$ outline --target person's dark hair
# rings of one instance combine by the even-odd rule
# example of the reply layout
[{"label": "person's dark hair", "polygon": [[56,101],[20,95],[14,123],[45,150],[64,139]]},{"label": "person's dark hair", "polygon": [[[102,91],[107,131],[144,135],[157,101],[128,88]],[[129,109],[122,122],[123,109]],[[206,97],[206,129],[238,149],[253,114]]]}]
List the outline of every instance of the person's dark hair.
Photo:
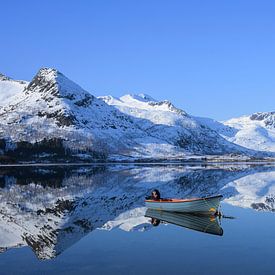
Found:
[{"label": "person's dark hair", "polygon": [[151,192],[153,193],[154,191],[157,195],[159,200],[160,198],[160,194],[159,190],[155,189]]},{"label": "person's dark hair", "polygon": [[151,218],[151,224],[154,226],[158,226],[160,224],[160,220],[155,218]]}]

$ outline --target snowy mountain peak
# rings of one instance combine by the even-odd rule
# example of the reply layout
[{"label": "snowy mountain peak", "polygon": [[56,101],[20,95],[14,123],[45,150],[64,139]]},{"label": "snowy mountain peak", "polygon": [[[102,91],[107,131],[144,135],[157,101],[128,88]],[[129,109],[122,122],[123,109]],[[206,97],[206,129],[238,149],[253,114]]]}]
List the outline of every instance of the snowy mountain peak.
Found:
[{"label": "snowy mountain peak", "polygon": [[11,78],[5,75],[0,73],[0,107],[5,105],[9,103],[11,97],[12,97],[17,94],[22,92],[27,85],[28,83],[25,81],[18,80],[14,80]]},{"label": "snowy mountain peak", "polygon": [[[87,118],[84,110],[91,106],[96,98],[92,95],[84,90],[78,85],[72,81],[55,69],[47,68],[41,68],[23,92],[16,95],[12,102],[3,109],[2,115],[6,117],[7,122],[12,123],[21,123],[23,126],[23,121],[28,124],[39,123],[45,123],[45,120],[49,120],[61,127],[68,126],[78,125],[87,123]],[[11,114],[14,110],[16,105],[17,114],[14,118]]]},{"label": "snowy mountain peak", "polygon": [[53,78],[56,78],[58,74],[62,74],[59,71],[53,68],[49,68],[45,67],[40,69],[39,70],[37,74],[38,75],[41,77],[49,78],[47,79],[49,80]]},{"label": "snowy mountain peak", "polygon": [[49,68],[41,68],[36,75],[29,84],[27,88],[27,94],[30,92],[37,92],[50,95],[52,96],[63,97],[70,99],[74,99],[76,97],[80,97],[88,93],[78,85],[69,79],[61,73],[55,69]]},{"label": "snowy mountain peak", "polygon": [[49,87],[50,84],[51,88],[57,84],[58,71],[54,69],[48,68],[41,68],[29,84],[27,88],[28,92],[27,93],[30,91],[34,91],[45,92]]},{"label": "snowy mountain peak", "polygon": [[150,104],[152,106],[162,106],[162,107],[167,109],[167,111],[169,111],[179,114],[177,115],[188,116],[188,114],[184,111],[174,106],[170,101],[166,100],[158,102],[151,102],[147,103]]},{"label": "snowy mountain peak", "polygon": [[273,128],[275,128],[275,112],[259,112],[251,115],[250,118],[251,120],[262,121],[264,122],[265,126]]},{"label": "snowy mountain peak", "polygon": [[120,101],[120,99],[111,95],[106,95],[108,96],[99,96],[98,99],[102,100],[106,103],[110,105],[112,105],[113,101],[114,102]]},{"label": "snowy mountain peak", "polygon": [[136,101],[147,102],[157,102],[157,100],[156,100],[150,96],[146,94],[142,93],[138,94],[127,94],[121,97],[120,96],[120,100],[124,101],[124,102],[136,100]]},{"label": "snowy mountain peak", "polygon": [[255,120],[264,120],[264,119],[269,117],[270,116],[275,115],[275,112],[259,112],[252,114],[250,117],[250,119]]},{"label": "snowy mountain peak", "polygon": [[179,115],[187,116],[187,113],[182,110],[177,108],[169,101],[168,100],[158,101],[146,94],[127,94],[119,98],[119,100],[110,100],[104,101],[107,103],[113,105],[125,105],[131,107],[143,109],[148,110],[154,110],[158,111],[171,112],[175,113]]},{"label": "snowy mountain peak", "polygon": [[142,136],[144,133],[133,124],[132,119],[92,95],[84,90],[79,86],[61,73],[54,69],[41,68],[24,91],[16,96],[9,104],[0,109],[0,113],[1,119],[0,128],[3,134],[3,138],[10,138],[11,134],[13,139],[17,142],[22,140],[30,142],[35,142],[44,138],[58,138],[70,142],[70,147],[74,146],[78,148],[91,148],[95,149],[97,142],[101,142],[100,148],[101,152],[106,143],[105,140],[108,140],[109,147],[118,148],[118,143],[122,147],[130,146],[132,140],[125,135],[126,129],[129,136],[136,135]]},{"label": "snowy mountain peak", "polygon": [[140,99],[141,98],[146,101],[158,101],[156,100],[149,95],[142,93],[141,93],[137,95]]},{"label": "snowy mountain peak", "polygon": [[219,133],[223,137],[229,141],[237,144],[246,148],[255,149],[263,151],[275,152],[275,112],[259,112],[251,115],[247,115],[221,122],[218,122],[210,119],[204,118],[197,118],[200,122],[202,124],[206,126]]},{"label": "snowy mountain peak", "polygon": [[1,73],[0,74],[0,81],[12,80],[10,79],[12,78],[10,78],[5,75]]},{"label": "snowy mountain peak", "polygon": [[0,74],[0,81],[7,81],[14,82],[25,85],[25,84],[29,83],[27,81],[19,80],[15,80],[1,73]]}]

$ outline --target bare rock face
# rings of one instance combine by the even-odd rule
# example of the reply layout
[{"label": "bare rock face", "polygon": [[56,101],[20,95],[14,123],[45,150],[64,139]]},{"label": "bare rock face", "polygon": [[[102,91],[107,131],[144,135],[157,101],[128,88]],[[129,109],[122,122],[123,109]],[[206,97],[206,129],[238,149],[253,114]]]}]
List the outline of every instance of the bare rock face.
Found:
[{"label": "bare rock face", "polygon": [[183,116],[188,116],[188,114],[184,111],[180,109],[175,107],[170,101],[166,100],[158,102],[149,102],[149,105],[154,106],[166,106],[168,110],[169,110]]},{"label": "bare rock face", "polygon": [[269,127],[275,128],[275,112],[268,112],[260,113],[261,112],[253,114],[250,117],[251,120],[264,121],[264,124]]},{"label": "bare rock face", "polygon": [[26,94],[33,93],[37,92],[43,94],[43,99],[49,101],[53,100],[54,97],[66,99],[70,100],[76,103],[77,105],[82,106],[80,103],[82,101],[87,104],[82,104],[88,106],[88,101],[90,104],[94,97],[92,95],[85,91],[79,86],[70,80],[61,73],[55,69],[47,68],[43,68],[39,70],[39,71],[27,87],[25,92]]},{"label": "bare rock face", "polygon": [[[43,101],[47,104],[49,111],[43,110],[40,111],[36,114],[41,117],[51,118],[56,120],[56,124],[60,127],[76,125],[78,121],[70,105],[76,104],[76,106],[85,108],[91,106],[94,96],[85,91],[79,86],[68,79],[61,73],[54,69],[48,68],[42,68],[28,85],[24,92],[27,95],[35,94],[39,94],[40,98],[36,99],[36,102]],[[68,106],[64,106],[66,102]],[[59,109],[55,107],[60,106]],[[53,111],[51,110],[56,109]]]},{"label": "bare rock face", "polygon": [[251,208],[252,208],[259,211],[266,211],[275,212],[275,197],[273,196],[270,196],[266,197],[264,202],[254,203],[251,204]]},{"label": "bare rock face", "polygon": [[10,78],[5,75],[1,73],[0,74],[0,81],[8,81],[12,79]]}]

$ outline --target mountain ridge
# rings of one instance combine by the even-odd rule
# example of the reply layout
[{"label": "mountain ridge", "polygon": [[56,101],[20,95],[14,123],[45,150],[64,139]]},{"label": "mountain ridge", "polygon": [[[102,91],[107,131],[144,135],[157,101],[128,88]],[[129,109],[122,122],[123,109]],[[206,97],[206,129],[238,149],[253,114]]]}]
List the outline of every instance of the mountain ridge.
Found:
[{"label": "mountain ridge", "polygon": [[14,80],[11,78],[1,73],[0,74],[0,107],[9,103],[10,98],[11,98],[15,95],[23,91],[24,89],[28,84],[28,82],[27,81],[19,80]]},{"label": "mountain ridge", "polygon": [[219,122],[211,119],[205,118],[197,118],[202,124],[206,125],[217,132],[222,136],[229,141],[251,149],[255,149],[263,151],[271,152],[275,153],[275,112],[259,112],[249,115],[245,115],[237,118],[233,118],[226,121]]},{"label": "mountain ridge", "polygon": [[16,92],[0,110],[0,139],[3,145],[0,144],[0,152],[4,156],[8,152],[16,157],[16,153],[25,154],[22,150],[18,152],[18,147],[23,146],[25,151],[34,146],[39,159],[43,152],[41,148],[50,145],[43,140],[50,140],[51,146],[58,143],[63,155],[72,155],[91,161],[97,155],[112,160],[128,160],[149,159],[153,160],[162,159],[179,159],[188,158],[193,155],[229,155],[253,157],[262,157],[263,154],[240,146],[227,140],[215,130],[209,127],[175,106],[168,100],[158,101],[145,94],[130,94],[117,98],[111,96],[99,97],[94,96],[69,79],[57,70],[50,68],[41,68],[29,83],[24,83],[24,89]]}]

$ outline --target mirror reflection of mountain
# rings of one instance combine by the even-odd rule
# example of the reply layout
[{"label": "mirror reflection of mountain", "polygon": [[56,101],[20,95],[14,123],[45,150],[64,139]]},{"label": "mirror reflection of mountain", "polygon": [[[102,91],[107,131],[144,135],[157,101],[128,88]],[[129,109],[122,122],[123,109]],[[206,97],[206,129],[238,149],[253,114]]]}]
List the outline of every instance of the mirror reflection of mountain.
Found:
[{"label": "mirror reflection of mountain", "polygon": [[96,166],[72,167],[68,166],[30,167],[0,167],[0,251],[3,252],[10,248],[24,246],[30,246],[40,260],[54,258],[90,232],[98,228],[110,230],[116,227],[126,230],[147,230],[151,228],[149,220],[145,216],[144,198],[152,188],[158,188],[166,197],[189,197],[213,195],[219,193],[224,195],[226,202],[243,207],[249,207],[259,210],[274,211],[273,203],[275,195],[274,183],[275,177],[275,166],[230,165],[201,167],[197,166],[166,165],[158,166],[136,166],[132,165],[106,166]]}]

